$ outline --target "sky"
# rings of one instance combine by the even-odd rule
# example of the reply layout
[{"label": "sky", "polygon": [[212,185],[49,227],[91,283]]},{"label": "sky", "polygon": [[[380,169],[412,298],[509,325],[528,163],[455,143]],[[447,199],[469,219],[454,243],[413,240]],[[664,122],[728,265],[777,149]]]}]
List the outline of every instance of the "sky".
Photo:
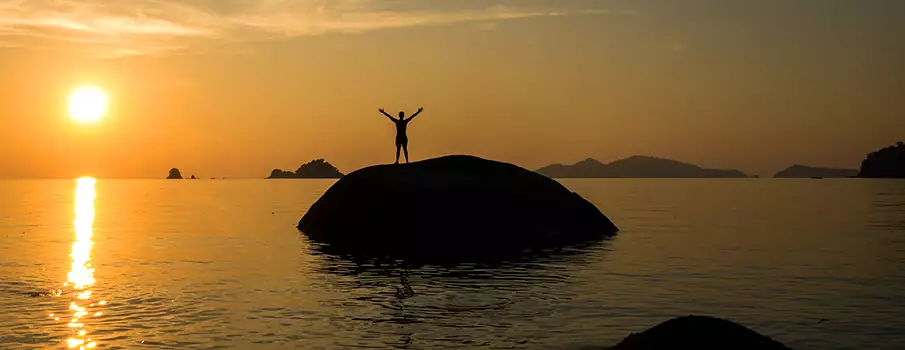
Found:
[{"label": "sky", "polygon": [[[413,113],[420,106],[426,110],[409,125],[409,147],[413,161],[448,154],[472,154],[533,169],[552,163],[572,163],[591,157],[605,162],[638,154],[672,158],[714,168],[733,168],[764,177],[793,164],[856,168],[867,153],[905,138],[905,2],[894,0],[860,1],[813,0],[713,1],[502,0],[6,0],[0,2],[0,178],[71,178],[88,175],[104,178],[163,178],[172,166],[201,177],[262,178],[275,168],[291,170],[312,159],[324,158],[345,172],[395,160],[394,126],[376,111]],[[94,126],[75,123],[67,117],[66,96],[83,85],[96,85],[109,92],[109,114]]]}]

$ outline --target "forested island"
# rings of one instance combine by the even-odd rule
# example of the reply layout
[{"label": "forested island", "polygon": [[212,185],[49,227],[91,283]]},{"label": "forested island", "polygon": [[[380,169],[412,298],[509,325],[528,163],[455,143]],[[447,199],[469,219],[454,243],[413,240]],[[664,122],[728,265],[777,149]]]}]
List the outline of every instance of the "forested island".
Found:
[{"label": "forested island", "polygon": [[328,162],[323,159],[317,159],[302,165],[295,171],[286,171],[279,169],[274,169],[268,178],[271,179],[284,179],[315,178],[340,178],[344,176],[338,169]]},{"label": "forested island", "polygon": [[858,176],[864,178],[905,178],[905,143],[901,142],[897,142],[897,144],[870,153],[862,163]]}]

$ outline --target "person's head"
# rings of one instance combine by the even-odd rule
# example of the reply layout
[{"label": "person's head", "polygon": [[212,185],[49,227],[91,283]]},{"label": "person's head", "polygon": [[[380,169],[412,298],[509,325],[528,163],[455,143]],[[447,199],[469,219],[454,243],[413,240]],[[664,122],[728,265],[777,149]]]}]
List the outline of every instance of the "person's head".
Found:
[{"label": "person's head", "polygon": [[404,111],[400,111],[398,115],[398,116],[400,120],[404,119],[405,115]]}]

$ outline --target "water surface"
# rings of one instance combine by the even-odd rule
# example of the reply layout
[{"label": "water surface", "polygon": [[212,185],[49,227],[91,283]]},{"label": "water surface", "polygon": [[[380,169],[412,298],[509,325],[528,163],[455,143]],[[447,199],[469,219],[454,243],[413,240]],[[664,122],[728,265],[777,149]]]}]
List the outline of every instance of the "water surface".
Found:
[{"label": "water surface", "polygon": [[449,268],[432,266],[413,268],[364,265],[323,253],[293,228],[303,213],[333,182],[322,180],[211,180],[187,181],[141,180],[2,180],[0,189],[0,348],[88,347],[133,349],[300,348],[578,348],[613,345],[631,332],[641,331],[669,318],[692,313],[730,318],[798,349],[898,349],[905,340],[905,273],[905,182],[856,180],[566,180],[562,182],[598,205],[623,231],[614,239],[525,261],[489,266],[469,264]]}]

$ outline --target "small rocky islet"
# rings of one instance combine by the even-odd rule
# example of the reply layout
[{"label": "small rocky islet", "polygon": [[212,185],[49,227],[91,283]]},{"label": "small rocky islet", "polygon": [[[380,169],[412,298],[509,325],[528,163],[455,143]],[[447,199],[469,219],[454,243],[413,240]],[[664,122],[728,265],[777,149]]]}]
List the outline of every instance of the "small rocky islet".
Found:
[{"label": "small rocky islet", "polygon": [[331,164],[323,159],[316,159],[312,161],[304,164],[294,171],[286,171],[279,169],[273,169],[268,179],[310,179],[314,178],[327,179],[336,179],[341,178],[345,175]]}]

